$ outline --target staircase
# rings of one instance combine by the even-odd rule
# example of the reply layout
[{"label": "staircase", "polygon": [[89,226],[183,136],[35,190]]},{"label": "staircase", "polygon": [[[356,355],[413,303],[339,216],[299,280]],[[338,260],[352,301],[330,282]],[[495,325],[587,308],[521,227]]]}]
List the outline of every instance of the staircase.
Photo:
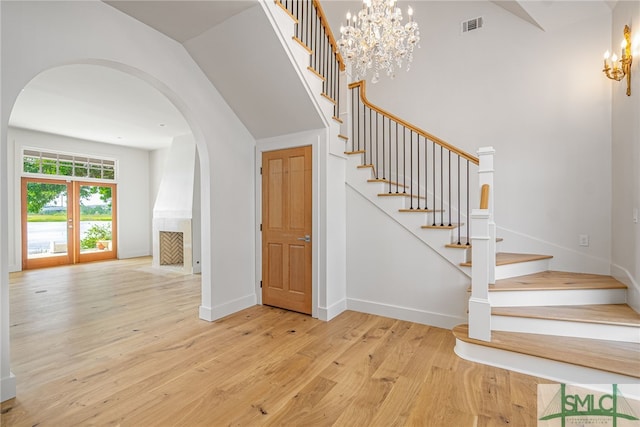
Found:
[{"label": "staircase", "polygon": [[[452,329],[456,339],[455,352],[462,358],[567,383],[640,383],[640,316],[626,304],[627,287],[610,276],[549,271],[551,254],[505,253],[495,250],[500,243],[493,220],[493,152],[491,148],[480,149],[476,157],[462,151],[370,103],[366,98],[364,81],[350,84],[346,97],[339,80],[343,66],[328,26],[322,33],[328,40],[330,55],[337,65],[324,74],[313,58],[316,51],[311,41],[302,39],[306,6],[313,5],[313,15],[326,22],[318,1],[276,1],[275,6],[280,9],[282,24],[291,26],[292,41],[301,47],[297,61],[309,74],[306,78],[313,83],[316,96],[325,103],[324,114],[331,119],[331,153],[340,143],[347,158],[345,184],[471,279],[468,325],[459,325]],[[486,185],[488,200],[478,200],[479,189]],[[338,78],[338,83],[326,81],[329,77]]]}]

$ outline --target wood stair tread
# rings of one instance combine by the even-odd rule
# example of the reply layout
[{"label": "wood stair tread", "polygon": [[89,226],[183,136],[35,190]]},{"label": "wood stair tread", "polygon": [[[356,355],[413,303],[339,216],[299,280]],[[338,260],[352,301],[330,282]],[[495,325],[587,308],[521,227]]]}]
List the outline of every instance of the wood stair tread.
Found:
[{"label": "wood stair tread", "polygon": [[422,225],[421,228],[426,229],[454,229],[460,227],[464,225],[464,223],[451,223],[453,224],[437,225]]},{"label": "wood stair tread", "polygon": [[362,154],[366,152],[363,150],[357,150],[355,151],[345,151],[344,154],[349,155]]},{"label": "wood stair tread", "polygon": [[539,306],[517,307],[496,307],[492,308],[492,315],[539,319],[543,319],[614,325],[625,326],[640,327],[640,314],[636,313],[633,309],[626,304],[599,304],[595,305],[561,306]]},{"label": "wood stair tread", "polygon": [[370,179],[366,182],[375,183],[384,183],[389,184],[389,183],[393,186],[405,188],[408,188],[408,186],[383,178],[377,178],[373,179]]},{"label": "wood stair tread", "polygon": [[627,287],[622,283],[610,276],[582,273],[577,273],[554,271],[546,271],[544,272],[498,280],[495,284],[488,287],[490,291],[536,290],[552,290],[575,289],[626,289]]},{"label": "wood stair tread", "polygon": [[468,325],[457,325],[453,330],[454,337],[464,342],[488,347],[552,360],[633,377],[640,378],[640,344],[612,341],[570,337],[523,333],[492,331],[492,340],[489,342],[468,338]]},{"label": "wood stair tread", "polygon": [[[445,247],[459,249],[467,249],[472,247],[473,246],[469,243],[459,243],[461,244],[456,243],[453,243],[445,245]],[[496,242],[500,242],[503,241],[503,238],[496,238]]]},{"label": "wood stair tread", "polygon": [[[496,254],[496,266],[512,264],[533,261],[548,259],[553,258],[553,256],[549,255],[534,254],[512,253],[508,253],[500,252]],[[472,265],[472,262],[466,262],[459,265],[469,267]]]},{"label": "wood stair tread", "polygon": [[425,197],[423,196],[418,196],[417,194],[403,193],[379,193],[378,196],[383,197],[405,197],[421,199],[425,199]]},{"label": "wood stair tread", "polygon": [[399,212],[408,213],[406,212],[413,213],[417,213],[415,212],[422,213],[426,213],[443,212],[442,210],[436,209],[426,209],[422,208],[418,209],[418,208],[411,209],[407,208],[408,209],[399,209]]}]

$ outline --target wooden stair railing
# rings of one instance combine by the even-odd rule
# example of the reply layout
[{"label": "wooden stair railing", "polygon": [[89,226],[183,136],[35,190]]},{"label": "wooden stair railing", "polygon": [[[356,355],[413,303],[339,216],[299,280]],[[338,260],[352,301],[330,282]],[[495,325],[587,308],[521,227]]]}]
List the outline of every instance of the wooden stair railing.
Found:
[{"label": "wooden stair railing", "polygon": [[366,88],[364,80],[348,85],[351,92],[351,128],[350,143],[352,152],[363,151],[363,165],[371,165],[375,179],[387,183],[388,194],[407,194],[410,199],[409,210],[438,210],[432,216],[431,226],[443,226],[466,223],[466,237],[462,233],[462,227],[457,228],[457,244],[469,244],[470,178],[472,165],[479,165],[478,158],[409,123],[373,104],[366,97]]},{"label": "wooden stair railing", "polygon": [[340,81],[341,71],[345,71],[345,65],[339,51],[328,21],[320,4],[319,0],[275,0],[276,4],[283,8],[295,21],[295,32],[294,39],[310,52],[310,59],[309,70],[323,80],[323,91],[322,96],[334,103],[334,118],[339,120],[340,112]]}]

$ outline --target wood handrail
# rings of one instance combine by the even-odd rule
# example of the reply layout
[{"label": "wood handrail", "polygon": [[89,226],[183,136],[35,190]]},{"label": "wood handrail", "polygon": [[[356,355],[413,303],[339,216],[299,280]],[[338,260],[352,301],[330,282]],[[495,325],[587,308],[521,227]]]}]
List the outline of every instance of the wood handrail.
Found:
[{"label": "wood handrail", "polygon": [[364,105],[384,116],[399,123],[409,129],[443,147],[453,152],[479,166],[479,159],[471,154],[465,152],[435,136],[415,126],[396,116],[369,102],[366,97],[365,80],[349,84],[349,90],[360,86],[360,98]]},{"label": "wood handrail", "polygon": [[481,188],[480,207],[480,209],[488,209],[489,207],[489,192],[490,188],[489,184],[483,184]]},{"label": "wood handrail", "polygon": [[334,36],[332,32],[327,18],[320,4],[320,0],[313,0],[313,4],[316,9],[318,17],[319,17],[321,24],[324,28],[327,36],[338,61],[340,70],[343,71],[345,70],[345,64],[343,59],[340,53]]}]

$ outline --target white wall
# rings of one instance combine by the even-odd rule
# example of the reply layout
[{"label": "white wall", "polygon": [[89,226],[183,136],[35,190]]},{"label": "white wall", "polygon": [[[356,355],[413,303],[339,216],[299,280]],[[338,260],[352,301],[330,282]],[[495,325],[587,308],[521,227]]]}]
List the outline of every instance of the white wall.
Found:
[{"label": "white wall", "polygon": [[169,147],[149,151],[149,166],[150,174],[149,178],[150,194],[150,203],[149,212],[152,213],[158,193],[164,170],[167,163],[169,152]]},{"label": "white wall", "polygon": [[[539,250],[554,255],[551,268],[609,274],[611,246],[611,146],[610,84],[602,75],[602,54],[611,40],[610,9],[602,2],[577,1],[536,4],[539,8],[563,7],[571,19],[558,22],[547,18],[545,32],[488,1],[412,1],[422,38],[410,71],[398,71],[396,79],[381,78],[380,83],[367,85],[368,100],[471,154],[484,145],[496,148],[495,198],[496,222],[504,239],[503,251]],[[484,17],[484,28],[463,35],[460,31],[460,22],[480,16]],[[347,10],[347,2],[328,2],[323,5],[328,14]],[[581,233],[590,235],[590,247],[579,247],[578,237]],[[335,33],[340,34],[336,22],[332,20]]]},{"label": "white wall", "polygon": [[347,308],[451,329],[459,323],[466,323],[467,291],[470,281],[461,271],[396,222],[354,190],[347,186],[347,217],[346,221],[347,237]]},{"label": "white wall", "polygon": [[155,201],[153,212],[154,218],[164,217],[191,218],[193,205],[194,192],[195,166],[197,154],[194,140],[192,135],[182,135],[173,139],[169,154],[169,158],[165,165]]},{"label": "white wall", "polygon": [[629,25],[632,32],[632,44],[634,59],[632,66],[632,96],[626,96],[626,81],[609,83],[612,87],[612,159],[613,163],[612,174],[612,234],[613,238],[612,255],[612,273],[632,289],[628,294],[628,303],[640,312],[640,223],[633,223],[633,209],[640,210],[640,65],[640,3],[632,1],[618,1],[613,13],[612,38],[612,48],[618,48],[623,37],[623,27]]},{"label": "white wall", "polygon": [[[2,72],[0,160],[6,161],[7,122],[11,109],[22,88],[37,74],[55,66],[72,63],[89,63],[112,67],[139,77],[161,91],[185,117],[193,132],[200,156],[202,223],[202,299],[199,316],[210,321],[255,303],[255,270],[245,267],[255,265],[254,230],[254,153],[255,141],[224,100],[180,44],[100,1],[67,2],[45,1],[41,2],[1,2]],[[9,374],[8,297],[7,253],[3,251],[0,255],[0,287],[2,291],[2,372],[3,400],[12,394],[3,387],[12,388]],[[0,175],[0,212],[5,212],[8,205],[6,170],[3,165]],[[8,237],[6,217],[0,214],[0,242],[6,242]],[[233,185],[227,185],[229,177],[233,177]]]},{"label": "white wall", "polygon": [[91,156],[112,158],[118,161],[117,178],[118,258],[127,258],[151,255],[150,241],[151,223],[148,208],[149,186],[149,159],[147,151],[110,144],[101,143],[17,128],[9,128],[8,137],[8,152],[13,152],[14,160],[7,165],[10,176],[9,189],[10,208],[9,213],[9,237],[11,244],[9,252],[10,271],[21,271],[21,201],[21,171],[19,167],[23,148],[31,148]]}]

